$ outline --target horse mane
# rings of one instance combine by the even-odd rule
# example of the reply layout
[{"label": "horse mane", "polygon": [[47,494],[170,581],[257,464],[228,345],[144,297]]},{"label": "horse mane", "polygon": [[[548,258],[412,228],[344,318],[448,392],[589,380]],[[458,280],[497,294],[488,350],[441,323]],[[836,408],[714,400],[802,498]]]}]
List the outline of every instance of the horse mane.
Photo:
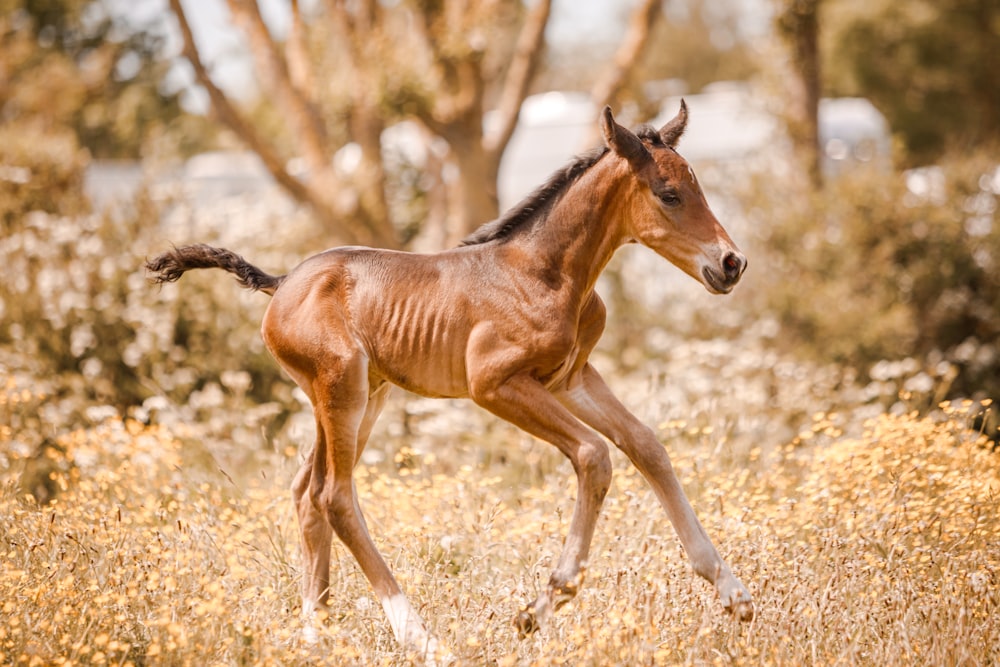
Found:
[{"label": "horse mane", "polygon": [[665,144],[659,130],[648,124],[643,124],[635,129],[634,132],[636,136],[643,140],[648,142],[654,146],[659,147],[665,147]]},{"label": "horse mane", "polygon": [[460,242],[460,246],[478,245],[492,241],[507,239],[518,229],[546,214],[566,190],[610,150],[603,146],[578,156],[564,167],[557,171],[543,184],[497,219],[484,224]]}]

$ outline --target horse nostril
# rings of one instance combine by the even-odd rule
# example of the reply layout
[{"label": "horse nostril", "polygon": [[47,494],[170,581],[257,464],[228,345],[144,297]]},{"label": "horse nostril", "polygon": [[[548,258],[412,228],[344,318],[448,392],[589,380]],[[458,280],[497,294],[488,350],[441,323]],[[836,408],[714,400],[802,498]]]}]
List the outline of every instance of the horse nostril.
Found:
[{"label": "horse nostril", "polygon": [[722,263],[725,275],[728,280],[734,281],[740,277],[745,267],[746,261],[741,255],[733,252],[729,252],[724,256]]}]

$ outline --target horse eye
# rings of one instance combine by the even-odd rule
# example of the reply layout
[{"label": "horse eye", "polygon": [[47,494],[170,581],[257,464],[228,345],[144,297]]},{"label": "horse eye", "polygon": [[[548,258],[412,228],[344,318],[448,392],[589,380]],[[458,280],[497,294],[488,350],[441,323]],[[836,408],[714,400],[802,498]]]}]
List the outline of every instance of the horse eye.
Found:
[{"label": "horse eye", "polygon": [[658,197],[663,204],[669,207],[676,207],[681,203],[681,199],[677,193],[672,191],[666,191],[658,193]]}]

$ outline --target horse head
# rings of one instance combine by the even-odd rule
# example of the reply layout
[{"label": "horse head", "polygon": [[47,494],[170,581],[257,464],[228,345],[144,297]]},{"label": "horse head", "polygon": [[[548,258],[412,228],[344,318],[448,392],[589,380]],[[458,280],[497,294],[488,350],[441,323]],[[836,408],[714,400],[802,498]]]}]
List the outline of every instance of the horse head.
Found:
[{"label": "horse head", "polygon": [[688,116],[686,104],[682,101],[679,113],[659,130],[646,126],[634,133],[616,122],[608,106],[602,114],[601,127],[606,143],[613,152],[627,164],[633,178],[626,196],[625,237],[650,248],[700,282],[711,292],[718,294],[729,293],[739,281],[747,265],[746,259],[712,212],[691,166],[675,149],[686,127]]}]

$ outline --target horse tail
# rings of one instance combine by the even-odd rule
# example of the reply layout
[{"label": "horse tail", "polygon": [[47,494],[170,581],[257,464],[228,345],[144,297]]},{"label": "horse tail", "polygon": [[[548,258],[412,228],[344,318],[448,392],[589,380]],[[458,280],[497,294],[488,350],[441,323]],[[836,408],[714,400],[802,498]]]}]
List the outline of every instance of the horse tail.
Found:
[{"label": "horse tail", "polygon": [[145,267],[150,274],[150,280],[155,284],[177,281],[188,270],[206,268],[220,268],[235,275],[239,283],[244,287],[272,295],[284,280],[286,276],[273,276],[246,261],[244,258],[228,250],[203,244],[196,244],[173,249],[145,262]]}]

